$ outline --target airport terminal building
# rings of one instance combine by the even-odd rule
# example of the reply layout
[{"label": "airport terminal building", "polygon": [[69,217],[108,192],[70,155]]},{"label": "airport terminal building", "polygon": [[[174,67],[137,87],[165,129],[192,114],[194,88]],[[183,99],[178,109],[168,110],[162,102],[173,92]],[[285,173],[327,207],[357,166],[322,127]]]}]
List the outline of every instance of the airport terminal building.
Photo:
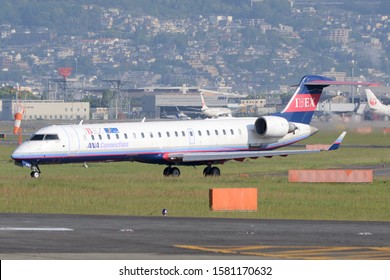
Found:
[{"label": "airport terminal building", "polygon": [[[21,100],[19,104],[25,108],[23,119],[28,120],[90,120],[90,106],[89,102],[66,102],[59,100]],[[13,120],[18,106],[17,100],[2,100],[0,103],[0,119],[5,121],[8,120]]]}]

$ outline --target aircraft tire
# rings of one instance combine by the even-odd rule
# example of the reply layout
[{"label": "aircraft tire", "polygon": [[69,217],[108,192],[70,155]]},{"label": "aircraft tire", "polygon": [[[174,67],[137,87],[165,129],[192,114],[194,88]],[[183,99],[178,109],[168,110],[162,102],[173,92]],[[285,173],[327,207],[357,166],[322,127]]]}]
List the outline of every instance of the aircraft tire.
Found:
[{"label": "aircraft tire", "polygon": [[220,176],[220,169],[217,167],[212,167],[210,170],[210,174],[208,175],[213,176]]},{"label": "aircraft tire", "polygon": [[165,176],[169,176],[170,175],[170,171],[171,167],[166,167],[163,171],[163,175]]},{"label": "aircraft tire", "polygon": [[30,176],[33,178],[39,178],[40,174],[39,172],[35,171],[31,171]]},{"label": "aircraft tire", "polygon": [[210,174],[210,170],[213,168],[209,166],[208,166],[204,168],[203,173],[204,176],[209,176]]},{"label": "aircraft tire", "polygon": [[179,168],[175,167],[171,168],[170,167],[169,174],[173,177],[178,177],[180,176],[180,172]]}]

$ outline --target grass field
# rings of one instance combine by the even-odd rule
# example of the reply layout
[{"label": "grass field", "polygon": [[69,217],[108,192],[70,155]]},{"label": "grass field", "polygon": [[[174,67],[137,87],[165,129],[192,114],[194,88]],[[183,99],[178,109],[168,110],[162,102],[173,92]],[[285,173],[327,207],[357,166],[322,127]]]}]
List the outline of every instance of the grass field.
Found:
[{"label": "grass field", "polygon": [[[163,208],[168,208],[168,216],[205,217],[216,217],[276,219],[362,220],[367,221],[390,221],[390,177],[375,177],[373,184],[329,183],[314,184],[310,183],[288,183],[287,173],[288,169],[319,169],[350,166],[381,165],[390,164],[390,149],[384,148],[343,147],[338,151],[307,155],[290,156],[285,158],[275,157],[271,159],[261,158],[254,160],[246,160],[242,163],[233,161],[220,166],[222,175],[217,178],[206,178],[202,176],[203,167],[181,167],[181,178],[164,178],[162,174],[163,166],[125,162],[119,163],[94,163],[85,168],[80,164],[41,166],[42,174],[39,179],[30,179],[30,169],[14,166],[10,158],[14,145],[0,145],[0,212],[25,213],[66,213],[159,216]],[[258,187],[258,212],[214,212],[209,209],[209,188],[221,187]],[[363,135],[348,132],[343,145],[390,145],[390,135],[384,135],[379,129],[370,134]],[[339,135],[340,131],[321,131],[301,144],[313,143],[331,143]],[[239,176],[248,173],[247,177]]]}]

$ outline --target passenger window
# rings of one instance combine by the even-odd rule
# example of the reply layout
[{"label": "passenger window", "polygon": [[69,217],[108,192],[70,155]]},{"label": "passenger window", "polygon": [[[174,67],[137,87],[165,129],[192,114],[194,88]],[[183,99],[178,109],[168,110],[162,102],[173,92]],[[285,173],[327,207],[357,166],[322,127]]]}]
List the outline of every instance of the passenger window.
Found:
[{"label": "passenger window", "polygon": [[163,137],[162,136],[161,132],[158,132],[158,133],[159,138]]},{"label": "passenger window", "polygon": [[182,131],[182,136],[185,137],[185,131]]},{"label": "passenger window", "polygon": [[124,138],[127,139],[128,139],[127,133],[124,133]]},{"label": "passenger window", "polygon": [[142,139],[143,138],[145,138],[145,136],[143,132],[141,134]]},{"label": "passenger window", "polygon": [[200,136],[202,136],[202,134],[200,130],[198,130],[199,137]]},{"label": "passenger window", "polygon": [[119,134],[116,134],[116,139],[119,139]]},{"label": "passenger window", "polygon": [[226,135],[226,133],[225,129],[221,130],[223,131],[223,135]]},{"label": "passenger window", "polygon": [[175,131],[175,136],[178,137],[178,133],[179,132]]},{"label": "passenger window", "polygon": [[94,135],[91,135],[91,139],[94,140],[95,140],[95,139]]},{"label": "passenger window", "polygon": [[230,129],[231,135],[234,135],[234,130],[232,129]]},{"label": "passenger window", "polygon": [[218,130],[215,130],[215,135],[218,136]]},{"label": "passenger window", "polygon": [[193,136],[193,132],[191,130],[190,132],[190,136]]},{"label": "passenger window", "polygon": [[150,138],[153,138],[153,134],[154,133],[150,132]]},{"label": "passenger window", "polygon": [[107,134],[107,139],[110,140],[110,134]]},{"label": "passenger window", "polygon": [[167,130],[166,135],[167,133],[167,137],[170,137],[170,134]]},{"label": "passenger window", "polygon": [[98,138],[99,136],[99,140],[102,140],[102,137],[99,133]]},{"label": "passenger window", "polygon": [[206,130],[207,135],[210,136],[210,131],[208,130]]}]

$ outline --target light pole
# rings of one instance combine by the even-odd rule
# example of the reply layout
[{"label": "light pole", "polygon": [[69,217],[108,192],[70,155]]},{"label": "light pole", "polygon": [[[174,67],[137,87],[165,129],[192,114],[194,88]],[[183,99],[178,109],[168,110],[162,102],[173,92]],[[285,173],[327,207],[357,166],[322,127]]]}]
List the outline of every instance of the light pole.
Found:
[{"label": "light pole", "polygon": [[[354,81],[354,70],[355,60],[352,60],[352,65],[351,80],[353,84]],[[354,85],[351,85],[352,102],[354,104],[355,104],[354,101]],[[354,111],[353,112],[354,114]]]}]

